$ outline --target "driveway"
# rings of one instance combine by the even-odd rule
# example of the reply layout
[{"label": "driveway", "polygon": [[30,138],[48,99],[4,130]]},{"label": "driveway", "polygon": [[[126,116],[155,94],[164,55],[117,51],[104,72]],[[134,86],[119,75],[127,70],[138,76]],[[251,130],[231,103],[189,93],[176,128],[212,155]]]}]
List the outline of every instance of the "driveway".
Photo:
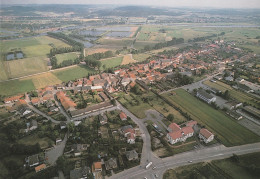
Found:
[{"label": "driveway", "polygon": [[159,129],[165,133],[167,133],[167,127],[162,121],[164,117],[164,116],[157,111],[155,110],[147,110],[146,112],[145,110],[146,118],[142,120],[145,121],[150,120],[157,125]]},{"label": "driveway", "polygon": [[66,134],[63,140],[60,144],[56,145],[55,146],[55,147],[50,150],[46,152],[45,153],[46,159],[47,157],[47,161],[50,165],[54,165],[56,161],[58,158],[59,157],[62,155],[67,141],[67,134]]}]

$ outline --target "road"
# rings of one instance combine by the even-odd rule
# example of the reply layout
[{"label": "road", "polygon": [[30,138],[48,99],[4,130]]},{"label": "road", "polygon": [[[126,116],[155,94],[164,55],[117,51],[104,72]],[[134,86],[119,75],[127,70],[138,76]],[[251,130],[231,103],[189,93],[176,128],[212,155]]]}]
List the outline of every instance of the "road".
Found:
[{"label": "road", "polygon": [[250,153],[256,152],[260,152],[260,143],[256,143],[252,144],[249,144],[240,146],[230,147],[226,147],[222,145],[218,146],[201,149],[200,150],[183,153],[162,159],[157,159],[157,161],[153,162],[156,167],[154,171],[151,166],[150,168],[146,170],[144,165],[138,166],[109,177],[109,179],[140,179],[145,177],[150,178],[154,178],[154,174],[156,174],[161,178],[163,177],[163,173],[168,169],[174,168],[187,165],[191,164],[187,161],[192,161],[192,163],[197,163],[209,160],[213,160],[226,158],[231,156],[234,154],[240,155]]}]

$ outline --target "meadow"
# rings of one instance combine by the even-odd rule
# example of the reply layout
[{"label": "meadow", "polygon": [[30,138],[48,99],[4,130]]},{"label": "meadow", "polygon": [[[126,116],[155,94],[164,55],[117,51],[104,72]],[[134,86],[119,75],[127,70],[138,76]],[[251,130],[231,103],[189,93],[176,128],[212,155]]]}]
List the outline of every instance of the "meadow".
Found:
[{"label": "meadow", "polygon": [[19,94],[30,91],[35,90],[34,84],[33,84],[32,80],[10,80],[12,81],[1,82],[0,85],[0,95],[10,96],[13,95]]},{"label": "meadow", "polygon": [[102,66],[101,66],[104,71],[103,66],[104,64],[105,66],[105,68],[110,68],[118,66],[122,64],[123,59],[122,55],[121,57],[116,57],[108,59],[102,60],[101,59]]},{"label": "meadow", "polygon": [[132,54],[127,54],[129,55],[125,55],[123,58],[123,60],[121,64],[122,65],[126,65],[127,64],[134,63],[137,61],[132,58]]},{"label": "meadow", "polygon": [[215,134],[220,141],[226,146],[242,145],[242,144],[258,142],[260,141],[260,137],[250,131],[239,124],[235,121],[224,114],[223,112],[216,110],[207,104],[201,101],[194,97],[190,94],[182,89],[175,90],[176,95],[172,95],[168,93],[162,95],[169,100],[175,105],[182,109],[183,111],[188,113],[191,117],[191,118],[195,120],[202,125],[203,125]]},{"label": "meadow", "polygon": [[57,64],[60,64],[64,61],[69,60],[73,60],[77,58],[78,56],[78,54],[74,52],[69,53],[59,54],[55,55],[57,59]]}]

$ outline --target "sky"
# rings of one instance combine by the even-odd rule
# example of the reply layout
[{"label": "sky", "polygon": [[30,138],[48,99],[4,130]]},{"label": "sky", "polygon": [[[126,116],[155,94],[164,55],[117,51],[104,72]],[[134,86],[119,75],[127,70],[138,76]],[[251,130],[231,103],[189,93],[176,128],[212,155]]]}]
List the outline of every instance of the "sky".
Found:
[{"label": "sky", "polygon": [[186,7],[203,8],[207,7],[216,8],[260,8],[260,0],[0,0],[2,4],[107,4],[128,5],[147,5],[151,6],[152,5],[157,6]]}]

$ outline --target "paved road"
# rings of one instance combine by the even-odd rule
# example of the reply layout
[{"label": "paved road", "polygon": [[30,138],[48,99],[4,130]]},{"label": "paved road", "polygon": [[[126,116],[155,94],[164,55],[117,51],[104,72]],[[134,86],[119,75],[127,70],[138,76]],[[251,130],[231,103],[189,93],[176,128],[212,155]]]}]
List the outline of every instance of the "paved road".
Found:
[{"label": "paved road", "polygon": [[156,174],[161,178],[163,177],[163,173],[168,169],[187,165],[191,164],[187,161],[193,161],[193,163],[204,162],[202,161],[221,159],[229,157],[233,155],[234,154],[240,155],[249,153],[258,152],[260,151],[260,143],[256,143],[254,144],[249,144],[241,146],[230,147],[228,148],[222,145],[213,147],[205,148],[200,150],[189,152],[183,153],[162,159],[158,159],[155,163],[156,169],[152,171],[152,167],[146,170],[144,166],[138,166],[109,177],[109,179],[140,179],[145,177],[154,179],[154,174]]},{"label": "paved road", "polygon": [[58,158],[59,157],[62,155],[63,155],[63,153],[67,140],[67,134],[66,134],[63,140],[60,144],[56,145],[55,146],[54,148],[50,150],[45,153],[47,158],[48,158],[47,160],[50,165],[54,165],[56,161]]}]

